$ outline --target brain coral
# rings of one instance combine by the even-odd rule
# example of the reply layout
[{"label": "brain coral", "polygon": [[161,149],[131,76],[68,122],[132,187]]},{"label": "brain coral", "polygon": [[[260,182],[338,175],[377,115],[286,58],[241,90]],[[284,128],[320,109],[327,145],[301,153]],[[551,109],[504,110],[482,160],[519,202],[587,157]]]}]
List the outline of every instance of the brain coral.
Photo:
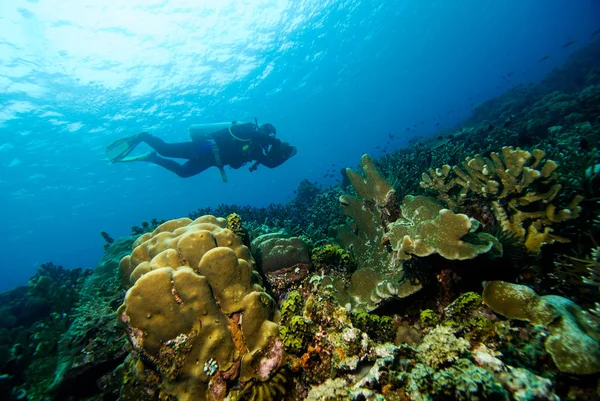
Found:
[{"label": "brain coral", "polygon": [[227,228],[227,220],[203,215],[196,220],[180,219],[165,222],[153,232],[142,236],[134,243],[132,255],[124,257],[120,264],[121,274],[130,287],[118,312],[119,320],[125,328],[135,352],[131,356],[137,360],[133,374],[146,392],[179,400],[223,399],[233,385],[267,380],[280,365],[283,357],[283,345],[278,338],[278,325],[280,314],[274,301],[264,290],[254,270],[255,262],[240,237]]}]

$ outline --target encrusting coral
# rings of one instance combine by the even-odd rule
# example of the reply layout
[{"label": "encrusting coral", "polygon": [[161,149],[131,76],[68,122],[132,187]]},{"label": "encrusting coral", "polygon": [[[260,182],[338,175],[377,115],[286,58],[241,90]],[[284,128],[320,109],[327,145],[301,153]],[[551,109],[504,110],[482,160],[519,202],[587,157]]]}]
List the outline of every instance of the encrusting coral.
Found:
[{"label": "encrusting coral", "polygon": [[487,200],[500,226],[505,230],[511,232],[524,243],[525,247],[531,252],[539,252],[544,244],[550,244],[556,242],[569,242],[566,238],[554,234],[551,225],[577,218],[581,211],[580,202],[584,199],[577,194],[564,209],[559,209],[553,202],[562,188],[555,171],[559,165],[552,160],[544,159],[545,152],[537,148],[531,152],[517,148],[503,147],[500,153],[491,152],[489,159],[479,154],[468,158],[459,165],[452,167],[445,165],[437,169],[431,169],[422,175],[421,188],[437,191],[439,199],[446,203],[450,209],[456,210],[461,208],[469,196],[477,196]]},{"label": "encrusting coral", "polygon": [[279,312],[273,299],[264,291],[254,270],[255,262],[240,237],[227,228],[227,221],[213,216],[203,216],[195,220],[181,219],[168,221],[152,232],[141,236],[134,244],[134,252],[122,259],[120,266],[122,276],[132,285],[118,311],[119,320],[126,330],[134,350],[133,374],[147,391],[179,400],[224,398],[231,383],[243,386],[251,381],[265,382],[280,365],[283,357],[283,345],[278,335]]},{"label": "encrusting coral", "polygon": [[575,374],[591,374],[600,372],[600,330],[597,324],[591,316],[574,303],[563,297],[551,295],[540,296],[531,289],[525,286],[499,281],[491,281],[484,287],[483,298],[484,303],[494,311],[509,318],[527,321],[534,325],[544,326],[549,330],[550,334],[545,342],[545,347],[560,371]]}]

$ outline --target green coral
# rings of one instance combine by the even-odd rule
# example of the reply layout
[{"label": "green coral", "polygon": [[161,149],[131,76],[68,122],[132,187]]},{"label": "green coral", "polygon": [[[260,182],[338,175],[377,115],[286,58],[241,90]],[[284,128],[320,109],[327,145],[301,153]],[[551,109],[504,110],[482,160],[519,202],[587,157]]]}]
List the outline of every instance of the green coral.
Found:
[{"label": "green coral", "polygon": [[449,305],[445,310],[445,316],[449,318],[463,319],[467,317],[475,310],[480,307],[482,303],[482,299],[480,295],[474,292],[468,292],[463,294]]},{"label": "green coral", "polygon": [[328,271],[334,270],[344,272],[352,272],[355,268],[355,263],[351,254],[338,245],[330,244],[325,244],[325,245],[313,248],[311,258],[312,264],[317,270]]},{"label": "green coral", "polygon": [[464,333],[467,339],[478,336],[487,329],[491,330],[492,323],[485,317],[479,314],[474,313],[478,308],[482,307],[482,299],[479,294],[472,292],[468,292],[463,294],[445,308],[442,316],[439,318],[433,310],[429,309],[421,311],[420,322],[425,327],[431,327],[439,324],[442,326],[450,328],[460,333]]},{"label": "green coral", "polygon": [[279,333],[285,348],[289,353],[299,354],[304,351],[309,338],[312,336],[312,325],[310,321],[302,316],[303,308],[303,300],[301,294],[297,291],[292,291],[283,303],[281,307],[282,319],[279,328]]},{"label": "green coral", "polygon": [[384,342],[391,341],[395,334],[393,330],[393,319],[389,316],[381,316],[363,311],[359,311],[351,316],[352,324],[357,328],[366,333],[373,339],[378,342]]},{"label": "green coral", "polygon": [[402,372],[398,377],[410,399],[417,401],[450,400],[475,401],[482,400],[505,400],[509,398],[502,386],[489,371],[476,366],[467,359],[461,358],[447,368],[437,371],[426,365],[418,363],[408,372]]},{"label": "green coral", "polygon": [[320,385],[313,387],[305,399],[307,401],[347,401],[351,400],[348,383],[342,378],[335,379],[329,379]]},{"label": "green coral", "polygon": [[470,400],[503,400],[507,399],[507,394],[500,383],[495,379],[492,373],[482,368],[476,366],[467,359],[459,359],[455,364],[448,368],[436,372],[433,376],[433,384],[432,388],[435,399]]},{"label": "green coral", "polygon": [[422,325],[426,327],[430,327],[435,326],[438,322],[438,318],[434,311],[430,309],[427,309],[420,312],[420,321]]},{"label": "green coral", "polygon": [[288,296],[281,306],[282,320],[288,320],[294,315],[302,312],[303,301],[302,296],[298,291],[293,291],[288,294]]}]

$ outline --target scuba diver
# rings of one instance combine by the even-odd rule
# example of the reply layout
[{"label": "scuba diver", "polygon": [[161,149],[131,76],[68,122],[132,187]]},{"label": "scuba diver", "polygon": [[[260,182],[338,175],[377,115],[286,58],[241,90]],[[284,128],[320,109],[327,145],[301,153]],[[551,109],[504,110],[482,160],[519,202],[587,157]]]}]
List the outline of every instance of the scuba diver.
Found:
[{"label": "scuba diver", "polygon": [[[272,124],[266,123],[259,126],[256,121],[252,123],[234,122],[192,125],[189,132],[192,140],[188,142],[172,143],[166,143],[161,139],[146,132],[120,139],[107,146],[106,151],[107,157],[112,163],[142,161],[153,163],[163,167],[184,178],[196,175],[210,167],[215,166],[220,170],[223,182],[228,182],[224,166],[229,166],[234,169],[238,169],[248,162],[254,161],[249,170],[254,172],[260,164],[270,168],[277,167],[296,154],[296,148],[276,138],[276,129]],[[154,151],[138,156],[126,157],[142,142],[150,146]],[[169,158],[188,159],[185,163],[181,164]]]}]

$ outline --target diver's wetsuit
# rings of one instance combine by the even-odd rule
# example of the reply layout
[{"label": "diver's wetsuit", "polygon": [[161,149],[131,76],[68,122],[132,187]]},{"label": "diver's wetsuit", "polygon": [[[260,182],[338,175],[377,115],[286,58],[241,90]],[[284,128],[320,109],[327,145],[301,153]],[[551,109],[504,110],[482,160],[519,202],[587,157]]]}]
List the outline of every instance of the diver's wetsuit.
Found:
[{"label": "diver's wetsuit", "polygon": [[[256,125],[252,123],[232,125],[231,130],[237,139],[226,128],[208,135],[205,139],[176,143],[166,143],[161,139],[146,132],[141,133],[139,139],[154,149],[161,156],[155,155],[145,160],[164,167],[183,178],[189,177],[197,174],[212,166],[218,166],[213,148],[216,144],[222,165],[228,165],[236,170],[248,162],[255,161],[270,168],[276,167],[283,163],[287,158],[282,158],[272,152],[273,148],[278,148],[282,142],[274,137],[261,133]],[[188,159],[184,165],[164,157]]]}]

